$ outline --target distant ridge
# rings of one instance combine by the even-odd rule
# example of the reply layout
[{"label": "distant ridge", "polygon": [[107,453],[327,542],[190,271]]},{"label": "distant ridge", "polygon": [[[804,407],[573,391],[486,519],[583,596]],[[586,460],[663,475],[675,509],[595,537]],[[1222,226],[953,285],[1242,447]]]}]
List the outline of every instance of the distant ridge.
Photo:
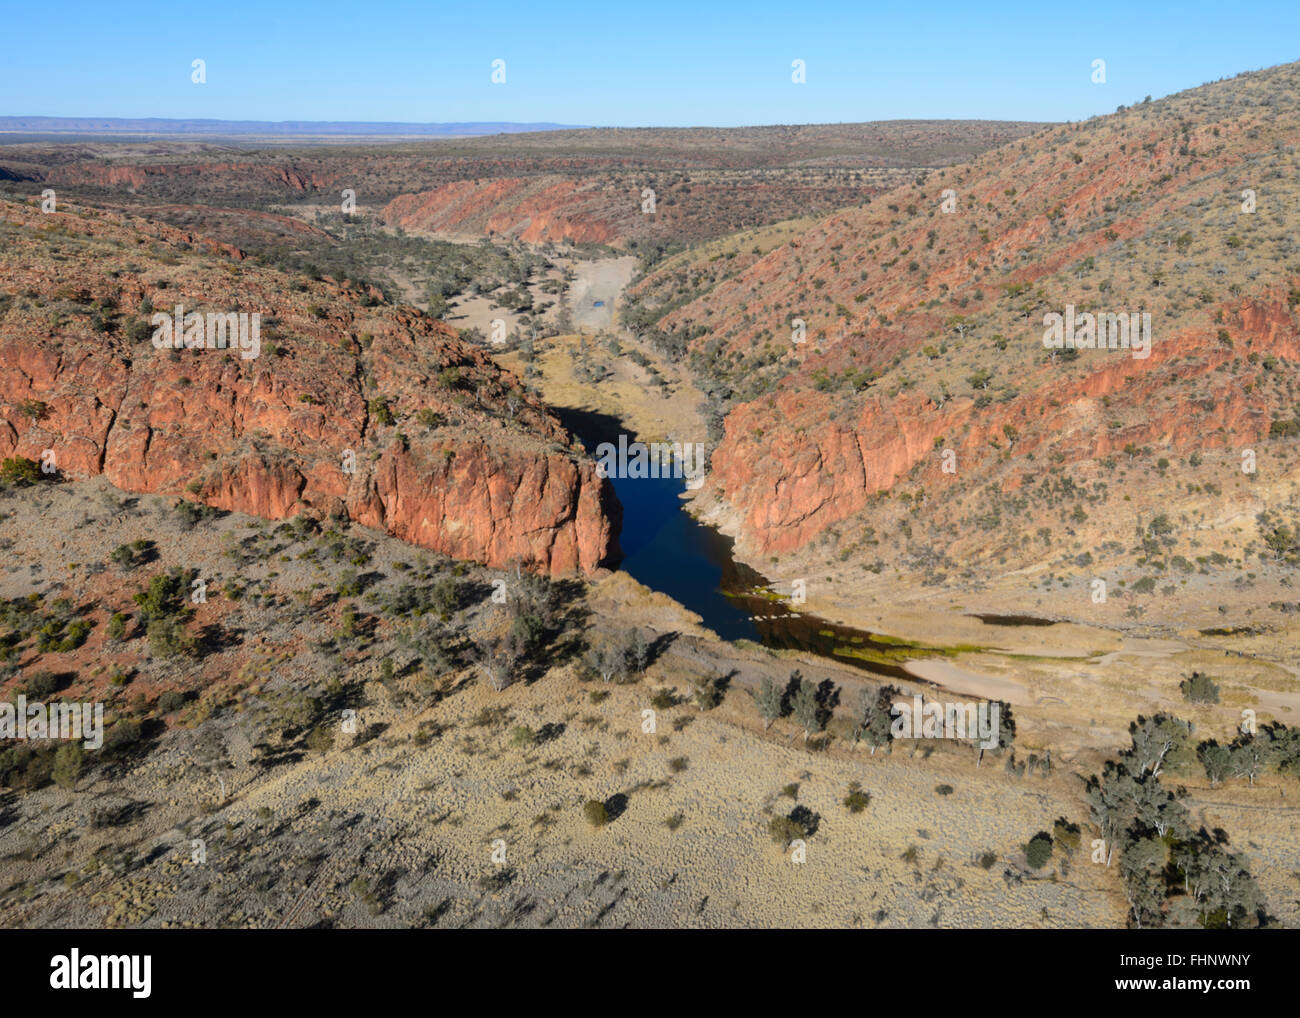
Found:
[{"label": "distant ridge", "polygon": [[244,120],[86,117],[0,116],[0,133],[175,135],[202,137],[251,136],[285,137],[290,136],[395,136],[458,137],[571,129],[578,126],[547,123],[480,122],[456,123],[423,123],[344,121],[280,121],[276,122]]}]

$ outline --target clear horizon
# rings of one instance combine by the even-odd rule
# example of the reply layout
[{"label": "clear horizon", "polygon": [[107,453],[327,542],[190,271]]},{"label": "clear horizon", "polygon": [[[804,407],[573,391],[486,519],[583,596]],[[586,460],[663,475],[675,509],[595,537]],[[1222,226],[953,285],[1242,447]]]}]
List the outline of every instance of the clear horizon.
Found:
[{"label": "clear horizon", "polygon": [[[767,0],[725,11],[669,0],[649,11],[578,2],[551,13],[511,0],[495,5],[488,20],[480,10],[402,3],[355,6],[323,2],[308,16],[278,17],[264,6],[240,0],[213,9],[178,9],[162,3],[139,3],[129,10],[56,0],[41,11],[42,22],[58,27],[57,46],[15,48],[0,69],[0,111],[9,116],[198,119],[271,122],[532,123],[619,127],[720,127],[949,119],[1072,121],[1298,58],[1292,41],[1300,34],[1300,5],[1245,0],[1227,16],[1203,0],[1140,9],[1111,0],[1092,5],[1085,25],[1074,9],[1041,10],[1029,4],[1005,3],[981,12],[946,0],[922,9],[870,9],[837,1],[791,9]],[[195,59],[205,61],[206,83],[190,81]],[[492,83],[493,61],[505,61],[505,83]],[[1105,60],[1105,83],[1093,82],[1093,61]],[[794,60],[804,61],[805,83],[792,82]]]}]

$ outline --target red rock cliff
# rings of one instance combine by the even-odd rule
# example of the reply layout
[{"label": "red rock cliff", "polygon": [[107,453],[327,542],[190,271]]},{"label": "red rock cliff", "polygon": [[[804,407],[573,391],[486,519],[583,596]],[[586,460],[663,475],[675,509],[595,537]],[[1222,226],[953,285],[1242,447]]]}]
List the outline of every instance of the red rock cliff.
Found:
[{"label": "red rock cliff", "polygon": [[[176,495],[275,519],[306,512],[335,512],[444,554],[500,566],[516,559],[553,574],[594,571],[616,548],[618,508],[608,481],[598,478],[593,462],[572,452],[570,438],[555,418],[482,352],[459,341],[450,328],[411,309],[361,306],[359,293],[327,279],[304,286],[271,270],[165,247],[187,235],[165,227],[75,211],[44,216],[33,209],[0,202],[5,255],[0,266],[0,457],[53,455],[60,473],[75,478],[101,474],[124,490]],[[246,312],[261,314],[260,356],[245,359],[239,349],[154,349],[148,300],[155,311]]]}]

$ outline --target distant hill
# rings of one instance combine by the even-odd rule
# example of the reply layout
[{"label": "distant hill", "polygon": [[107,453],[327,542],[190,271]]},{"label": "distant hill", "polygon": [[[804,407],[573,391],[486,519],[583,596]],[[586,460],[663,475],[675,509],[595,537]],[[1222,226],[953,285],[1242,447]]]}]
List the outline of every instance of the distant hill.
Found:
[{"label": "distant hill", "polygon": [[473,122],[469,123],[421,123],[342,121],[283,121],[275,122],[243,120],[85,117],[0,116],[0,133],[151,136],[174,135],[193,137],[311,137],[330,136],[353,137],[460,137],[556,130],[579,126],[546,123]]},{"label": "distant hill", "polygon": [[[149,202],[155,214],[195,224],[194,211],[162,208],[200,205],[280,211],[287,204],[334,206],[340,191],[349,187],[388,222],[415,233],[517,237],[527,242],[570,241],[602,243],[642,251],[660,249],[791,219],[824,215],[914,178],[916,171],[960,163],[1040,129],[1037,123],[943,120],[725,128],[552,129],[467,137],[351,136],[260,136],[205,138],[199,136],[43,135],[24,146],[18,134],[0,135],[0,181],[48,186],[83,200]],[[226,214],[219,223],[204,213],[204,230],[217,230],[219,238],[242,248],[253,238]],[[656,194],[655,215],[642,213],[642,194],[647,187]]]}]

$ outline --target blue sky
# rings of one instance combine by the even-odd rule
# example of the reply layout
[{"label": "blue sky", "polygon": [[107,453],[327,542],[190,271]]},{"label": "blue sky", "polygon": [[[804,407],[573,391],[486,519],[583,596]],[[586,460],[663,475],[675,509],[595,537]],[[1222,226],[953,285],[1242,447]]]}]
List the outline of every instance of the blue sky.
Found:
[{"label": "blue sky", "polygon": [[[734,2],[663,0],[647,3],[468,0],[452,3],[277,3],[230,0],[199,4],[52,2],[32,7],[0,52],[0,114],[285,120],[516,121],[628,126],[740,125],[929,118],[1076,120],[1247,70],[1300,59],[1300,2],[1207,2],[970,3]],[[207,61],[207,84],[192,84],[190,67],[196,57]],[[791,61],[806,61],[807,84],[791,83]],[[491,63],[506,60],[506,84],[491,84]],[[1091,83],[1093,59],[1106,60],[1106,84]]]}]

